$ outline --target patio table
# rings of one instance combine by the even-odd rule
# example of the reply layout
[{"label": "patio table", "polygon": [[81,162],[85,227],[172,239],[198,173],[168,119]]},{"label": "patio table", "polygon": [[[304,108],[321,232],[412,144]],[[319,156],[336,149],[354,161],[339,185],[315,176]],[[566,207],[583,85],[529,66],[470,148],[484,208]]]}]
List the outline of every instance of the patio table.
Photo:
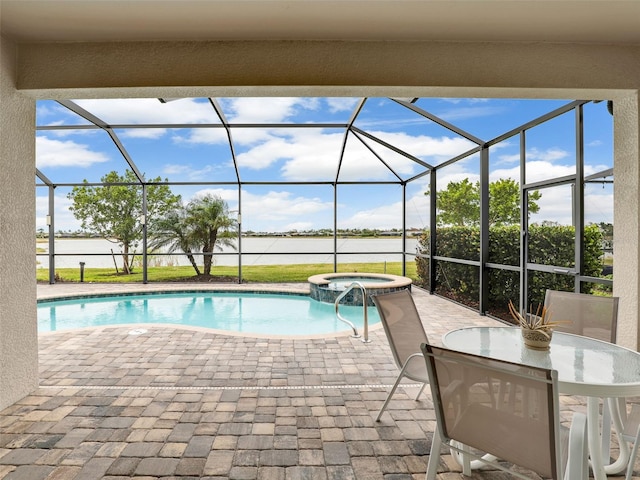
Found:
[{"label": "patio table", "polygon": [[587,397],[588,438],[589,450],[594,479],[599,480],[606,480],[606,475],[619,473],[626,467],[630,454],[628,446],[624,441],[620,442],[620,454],[618,460],[610,465],[605,465],[600,445],[602,435],[599,418],[599,399],[609,399],[616,435],[621,431],[621,420],[616,397],[625,397],[640,396],[640,353],[614,344],[564,332],[554,332],[549,350],[535,350],[525,347],[521,336],[520,327],[503,327],[466,327],[447,332],[442,339],[444,345],[448,348],[482,356],[534,366],[553,369],[558,372],[558,387],[561,394],[583,396]]}]

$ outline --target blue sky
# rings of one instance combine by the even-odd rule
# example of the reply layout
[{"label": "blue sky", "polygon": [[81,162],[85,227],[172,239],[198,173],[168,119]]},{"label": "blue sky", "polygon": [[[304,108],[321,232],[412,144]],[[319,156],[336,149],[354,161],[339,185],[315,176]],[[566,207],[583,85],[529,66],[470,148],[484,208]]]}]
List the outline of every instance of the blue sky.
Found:
[{"label": "blue sky", "polygon": [[[271,185],[245,185],[242,190],[242,230],[279,231],[333,228],[333,188],[327,185],[285,185],[281,182],[334,181],[344,138],[343,127],[288,128],[286,124],[348,123],[360,98],[223,98],[217,99],[228,122],[238,124],[269,124],[268,128],[231,128],[231,133],[242,182],[275,182]],[[146,179],[158,177],[176,182],[233,182],[236,178],[225,128],[194,128],[190,125],[221,124],[208,99],[176,99],[163,104],[156,99],[73,100],[80,106],[111,125],[153,125],[157,128],[115,128],[116,134]],[[365,134],[348,136],[339,181],[390,181],[410,178],[426,170],[421,165],[368,138],[374,136],[433,166],[471,149],[475,144],[387,98],[368,98],[353,125]],[[128,166],[110,137],[101,129],[38,130],[36,141],[36,165],[53,183],[96,182],[112,169],[122,174]],[[569,102],[563,100],[463,99],[422,98],[414,105],[485,141],[490,140]],[[401,228],[402,192],[400,185],[341,185],[338,189],[338,228]],[[570,113],[527,132],[527,183],[575,173],[575,115]],[[606,102],[586,104],[584,111],[586,175],[613,167],[612,118],[606,108]],[[519,178],[519,139],[514,137],[490,148],[490,179]],[[542,190],[541,212],[532,221],[550,220],[569,224],[571,189],[567,186]],[[612,222],[612,186],[597,184],[586,187],[585,213],[587,222]],[[422,228],[428,224],[427,175],[407,185],[407,227]],[[89,123],[54,101],[39,101],[37,107],[37,126],[85,125]],[[238,190],[234,185],[172,186],[173,193],[180,194],[185,202],[203,193],[213,193],[227,200],[230,210],[238,210]],[[478,155],[443,168],[439,173],[438,190],[451,181],[478,178]],[[76,230],[80,226],[69,211],[68,187],[57,187],[56,194],[55,230]],[[48,189],[36,188],[37,208],[36,228],[45,228]]]}]

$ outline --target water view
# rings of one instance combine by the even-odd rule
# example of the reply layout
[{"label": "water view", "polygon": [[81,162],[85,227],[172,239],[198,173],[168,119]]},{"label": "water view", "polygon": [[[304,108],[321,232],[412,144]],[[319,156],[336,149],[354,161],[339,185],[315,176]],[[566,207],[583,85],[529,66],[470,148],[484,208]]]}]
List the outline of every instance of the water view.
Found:
[{"label": "water view", "polygon": [[[251,237],[242,237],[242,265],[271,265],[313,263],[332,263],[334,242],[331,238]],[[80,262],[85,262],[85,268],[108,268],[114,266],[114,259],[121,266],[120,249],[118,245],[103,239],[55,239],[56,268],[69,268],[78,267]],[[337,240],[337,249],[340,262],[402,262],[402,238],[348,238]],[[149,255],[149,266],[165,266],[170,265],[189,266],[188,260],[183,254],[175,255]],[[214,254],[214,264],[222,266],[238,265],[238,254],[228,247]],[[36,243],[38,268],[48,268],[48,240]],[[415,253],[418,245],[417,238],[406,239],[405,253]]]}]

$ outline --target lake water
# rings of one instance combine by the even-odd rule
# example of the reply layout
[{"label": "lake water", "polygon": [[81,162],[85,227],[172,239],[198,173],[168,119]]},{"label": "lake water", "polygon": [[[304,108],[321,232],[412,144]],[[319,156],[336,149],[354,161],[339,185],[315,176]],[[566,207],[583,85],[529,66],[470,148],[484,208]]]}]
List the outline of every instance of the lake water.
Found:
[{"label": "lake water", "polygon": [[[317,263],[333,263],[333,254],[334,240],[330,238],[254,237],[242,237],[242,266]],[[79,267],[79,262],[85,262],[85,268],[107,268],[115,266],[112,251],[120,269],[122,264],[119,245],[103,239],[55,239],[56,268],[68,268]],[[402,240],[398,238],[349,238],[337,240],[338,262],[343,263],[366,262],[402,262]],[[157,255],[149,256],[149,266],[179,265],[188,267],[189,263],[183,253],[179,255]],[[231,249],[227,248],[214,254],[214,264],[222,266],[238,266],[238,254]],[[36,243],[38,268],[48,268],[48,251],[49,243]],[[416,251],[419,240],[412,238],[406,240],[405,252],[413,255]],[[196,256],[197,263],[202,265],[202,256]]]}]

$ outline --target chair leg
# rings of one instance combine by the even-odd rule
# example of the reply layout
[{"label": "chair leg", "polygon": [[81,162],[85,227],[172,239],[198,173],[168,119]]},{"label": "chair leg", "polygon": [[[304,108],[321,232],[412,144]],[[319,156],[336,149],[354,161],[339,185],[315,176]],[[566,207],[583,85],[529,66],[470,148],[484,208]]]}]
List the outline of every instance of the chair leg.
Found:
[{"label": "chair leg", "polygon": [[403,369],[398,376],[391,390],[388,395],[377,416],[375,421],[378,422],[391,399],[404,375],[404,369]]},{"label": "chair leg", "polygon": [[415,398],[416,402],[417,401],[424,390],[427,384],[428,383],[423,383],[423,384]]},{"label": "chair leg", "polygon": [[427,470],[425,478],[427,480],[434,480],[436,477],[437,471],[440,461],[440,455],[442,444],[442,439],[441,439],[438,426],[436,424],[436,428],[434,430],[431,448],[429,457]]},{"label": "chair leg", "polygon": [[640,444],[640,425],[638,430],[631,452],[627,469],[626,474],[625,480],[631,480],[633,474],[635,463],[639,448]]},{"label": "chair leg", "polygon": [[408,357],[401,369],[396,381],[386,399],[376,418],[376,421],[379,421],[390,400],[398,386],[400,382],[405,375],[405,371],[407,368],[411,360],[415,357],[421,357],[423,353],[417,353]]},{"label": "chair leg", "polygon": [[589,471],[587,431],[587,418],[585,414],[577,412],[573,416],[569,433],[568,456],[564,474],[564,480],[589,480]]},{"label": "chair leg", "polygon": [[470,450],[468,446],[458,442],[456,442],[458,448],[462,451],[455,451],[455,458],[462,467],[462,472],[464,476],[471,476],[472,466],[475,466],[475,468],[479,468],[483,466],[482,462],[478,463],[478,461],[472,463],[471,459],[467,452]]}]

